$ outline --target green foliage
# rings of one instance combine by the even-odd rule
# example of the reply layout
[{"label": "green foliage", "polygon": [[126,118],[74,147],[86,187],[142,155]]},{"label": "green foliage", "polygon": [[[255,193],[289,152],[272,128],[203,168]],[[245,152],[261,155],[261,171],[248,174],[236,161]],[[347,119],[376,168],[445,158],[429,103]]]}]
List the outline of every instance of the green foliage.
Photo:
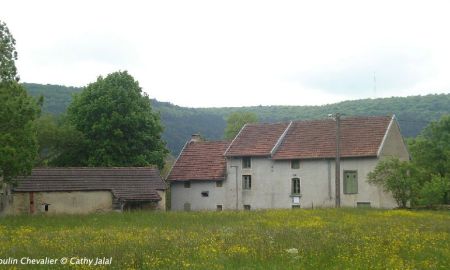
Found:
[{"label": "green foliage", "polygon": [[58,118],[52,115],[44,115],[36,120],[37,133],[37,137],[39,148],[39,155],[35,166],[63,166],[66,164],[70,164],[70,161],[81,155],[85,141],[84,135],[67,122],[62,116]]},{"label": "green foliage", "polygon": [[419,201],[421,205],[425,205],[431,207],[435,205],[441,204],[446,200],[446,195],[450,190],[450,182],[448,178],[443,177],[435,175],[431,180],[424,183],[420,191],[420,201]]},{"label": "green foliage", "polygon": [[[173,155],[177,155],[190,136],[195,133],[199,133],[212,140],[222,138],[226,127],[226,117],[234,112],[251,112],[257,115],[260,122],[271,122],[325,118],[329,113],[340,112],[350,116],[365,115],[386,115],[395,114],[399,122],[403,135],[407,137],[416,137],[426,125],[433,120],[437,120],[443,115],[448,113],[450,105],[450,94],[434,95],[355,100],[320,106],[260,106],[233,108],[189,108],[177,106],[169,103],[152,100],[152,106],[155,111],[159,111],[161,115],[161,120],[165,128],[162,136]],[[67,87],[50,85],[24,84],[32,96],[44,95],[43,111],[58,114],[64,112],[67,105],[71,102],[72,94],[82,90],[79,88]]]},{"label": "green foliage", "polygon": [[393,196],[400,208],[406,208],[408,202],[414,203],[415,198],[417,198],[417,192],[418,186],[417,179],[413,177],[414,173],[414,169],[408,161],[401,161],[397,158],[389,157],[379,162],[374,170],[368,174],[368,182],[377,185],[382,186],[385,192],[391,192]]},{"label": "green foliage", "polygon": [[18,81],[20,79],[17,75],[17,70],[15,64],[15,60],[17,60],[17,52],[15,49],[15,40],[9,31],[8,27],[4,22],[0,21],[0,82],[14,81]]},{"label": "green foliage", "polygon": [[247,112],[233,112],[228,116],[227,121],[227,125],[225,129],[225,133],[224,135],[225,139],[233,139],[239,132],[244,125],[250,123],[254,123],[258,122],[258,119],[256,114],[255,113]]},{"label": "green foliage", "polygon": [[65,113],[68,107],[72,100],[73,95],[82,92],[83,88],[70,87],[55,85],[45,85],[29,83],[23,83],[23,85],[27,90],[29,94],[35,97],[44,96],[44,101],[42,109],[43,113],[51,114],[56,116]]},{"label": "green foliage", "polygon": [[433,174],[438,174],[443,177],[450,175],[450,114],[445,115],[438,121],[433,122],[428,126],[423,131],[415,140],[411,140],[410,143],[409,148],[413,157],[413,161],[417,167],[424,169],[428,174],[429,176]]},{"label": "green foliage", "polygon": [[34,99],[30,97],[22,86],[12,81],[0,83],[0,176],[7,182],[12,182],[17,175],[26,175],[30,173],[36,158],[38,146],[37,147],[36,132],[34,121],[40,113],[39,107]]},{"label": "green foliage", "polygon": [[68,120],[74,127],[84,135],[85,140],[78,148],[84,151],[66,154],[72,158],[63,165],[76,166],[144,166],[155,164],[162,169],[167,151],[161,137],[163,129],[160,123],[159,114],[153,112],[150,105],[150,100],[142,91],[137,82],[126,72],[114,72],[105,78],[99,77],[96,82],[88,85],[80,94],[76,95],[68,110]]},{"label": "green foliage", "polygon": [[448,179],[450,179],[450,115],[443,115],[440,120],[430,123],[416,139],[409,140],[409,147],[412,157],[413,166],[417,169],[419,178],[423,186],[420,195],[420,202],[429,206],[437,204],[449,203],[449,199],[450,189],[448,185]]}]

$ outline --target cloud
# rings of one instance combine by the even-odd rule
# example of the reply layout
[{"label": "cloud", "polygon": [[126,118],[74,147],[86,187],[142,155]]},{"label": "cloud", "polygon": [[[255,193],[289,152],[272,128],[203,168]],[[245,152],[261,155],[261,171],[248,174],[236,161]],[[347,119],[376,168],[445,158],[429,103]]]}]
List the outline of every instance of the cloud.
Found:
[{"label": "cloud", "polygon": [[406,48],[383,48],[372,52],[341,59],[335,63],[331,63],[327,66],[322,66],[318,67],[313,70],[299,73],[289,77],[289,80],[297,81],[306,88],[319,89],[326,92],[331,92],[335,94],[357,97],[364,97],[369,96],[373,93],[375,84],[374,77],[376,78],[376,89],[379,94],[411,88],[418,84],[430,76],[433,70],[430,53],[426,50]]}]

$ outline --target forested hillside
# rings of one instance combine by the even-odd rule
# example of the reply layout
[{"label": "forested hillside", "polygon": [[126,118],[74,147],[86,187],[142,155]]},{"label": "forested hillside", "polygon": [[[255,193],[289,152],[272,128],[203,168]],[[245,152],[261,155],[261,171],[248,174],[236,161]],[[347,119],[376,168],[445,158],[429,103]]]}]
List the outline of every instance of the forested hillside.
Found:
[{"label": "forested hillside", "polygon": [[[177,106],[169,103],[152,100],[153,109],[160,112],[165,130],[163,136],[167,143],[169,149],[175,156],[179,152],[187,139],[194,133],[199,133],[207,139],[218,139],[222,138],[226,123],[225,118],[233,111],[249,111],[257,114],[261,122],[289,121],[290,120],[326,118],[329,113],[338,112],[348,116],[363,115],[397,115],[404,137],[415,137],[431,120],[437,120],[444,114],[450,112],[450,94],[435,95],[385,98],[348,101],[333,104],[318,106],[261,106],[230,108],[189,108]],[[31,95],[36,96],[44,95],[44,102],[43,111],[53,114],[60,114],[64,112],[71,101],[72,94],[81,91],[81,88],[52,85],[45,85],[24,83],[24,85]]]}]

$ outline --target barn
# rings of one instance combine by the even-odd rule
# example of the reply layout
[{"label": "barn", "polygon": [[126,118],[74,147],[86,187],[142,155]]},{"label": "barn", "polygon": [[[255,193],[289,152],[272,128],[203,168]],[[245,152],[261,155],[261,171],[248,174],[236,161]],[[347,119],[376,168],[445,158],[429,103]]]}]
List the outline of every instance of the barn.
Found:
[{"label": "barn", "polygon": [[33,170],[30,176],[19,178],[15,186],[4,189],[1,195],[1,210],[2,214],[47,213],[53,213],[82,214],[96,212],[120,211],[137,209],[160,210],[165,210],[165,197],[166,185],[160,176],[158,169],[150,167],[115,167],[109,168],[87,167],[79,167],[75,168],[37,168]]}]

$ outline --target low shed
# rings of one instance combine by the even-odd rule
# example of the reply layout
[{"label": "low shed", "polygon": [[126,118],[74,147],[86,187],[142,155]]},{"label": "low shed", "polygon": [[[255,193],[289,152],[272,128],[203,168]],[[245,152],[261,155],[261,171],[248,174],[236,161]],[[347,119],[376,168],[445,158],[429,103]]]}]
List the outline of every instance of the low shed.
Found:
[{"label": "low shed", "polygon": [[135,209],[156,209],[165,210],[165,196],[166,186],[157,169],[149,167],[119,167],[107,168],[84,167],[80,168],[42,168],[34,169],[30,176],[19,178],[15,187],[3,192],[1,202],[2,212],[6,214],[35,213],[42,212],[80,214],[94,212],[104,212],[114,210],[121,211]]}]

